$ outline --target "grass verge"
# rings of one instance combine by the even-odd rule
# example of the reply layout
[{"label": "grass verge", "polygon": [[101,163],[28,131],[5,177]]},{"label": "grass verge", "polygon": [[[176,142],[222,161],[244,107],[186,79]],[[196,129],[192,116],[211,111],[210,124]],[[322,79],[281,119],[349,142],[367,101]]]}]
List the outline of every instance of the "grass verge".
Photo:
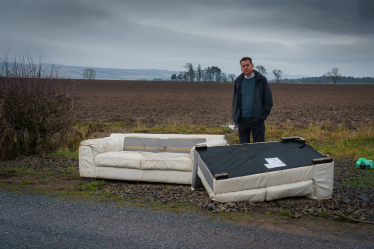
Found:
[{"label": "grass verge", "polygon": [[[299,136],[304,137],[309,145],[324,154],[329,154],[336,158],[352,158],[356,159],[363,157],[370,159],[374,159],[374,122],[360,126],[357,130],[350,129],[344,125],[334,128],[328,125],[318,125],[312,124],[305,126],[266,125],[265,141],[279,141],[282,137],[295,136]],[[203,125],[179,124],[178,123],[162,126],[146,127],[139,120],[136,124],[131,126],[124,122],[105,123],[95,122],[82,126],[75,126],[74,129],[78,130],[82,135],[83,140],[91,138],[98,138],[107,136],[112,133],[139,133],[162,134],[224,134],[229,144],[239,144],[238,132],[231,130],[228,126],[216,127],[211,127]],[[53,155],[78,158],[79,139],[75,145],[68,148],[61,148],[52,153]]]},{"label": "grass verge", "polygon": [[306,142],[314,148],[324,154],[329,154],[336,158],[352,158],[357,159],[361,157],[364,157],[369,159],[374,158],[374,123],[372,122],[368,124],[360,126],[357,130],[350,129],[344,125],[340,125],[338,128],[334,129],[330,126],[324,125],[317,125],[311,124],[306,127],[299,127],[266,125],[265,141],[274,141],[279,140],[283,137],[294,136],[300,136],[306,139]]}]

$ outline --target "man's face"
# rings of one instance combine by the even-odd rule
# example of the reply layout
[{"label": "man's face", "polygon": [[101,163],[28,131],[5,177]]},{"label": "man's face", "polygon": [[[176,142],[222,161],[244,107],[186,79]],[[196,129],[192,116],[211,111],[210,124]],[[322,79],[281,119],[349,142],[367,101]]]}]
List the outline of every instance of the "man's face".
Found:
[{"label": "man's face", "polygon": [[243,73],[243,74],[247,76],[252,74],[252,73],[254,66],[255,65],[251,64],[249,60],[244,60],[246,61],[242,61],[241,64],[241,70]]}]

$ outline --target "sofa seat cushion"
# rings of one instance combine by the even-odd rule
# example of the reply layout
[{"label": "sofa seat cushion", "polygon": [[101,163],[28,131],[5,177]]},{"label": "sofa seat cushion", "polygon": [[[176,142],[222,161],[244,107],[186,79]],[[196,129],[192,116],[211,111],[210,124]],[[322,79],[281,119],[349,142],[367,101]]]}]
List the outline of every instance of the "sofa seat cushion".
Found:
[{"label": "sofa seat cushion", "polygon": [[110,152],[98,154],[95,158],[95,165],[99,167],[117,167],[124,168],[141,169],[141,164],[149,155],[147,154],[152,154],[154,153],[146,152],[121,151],[119,152]]},{"label": "sofa seat cushion", "polygon": [[141,165],[141,169],[146,170],[164,170],[187,171],[192,171],[193,162],[191,158],[190,154],[182,153],[175,153],[161,152],[159,153],[152,153],[148,155],[147,156],[146,160],[143,161]]}]

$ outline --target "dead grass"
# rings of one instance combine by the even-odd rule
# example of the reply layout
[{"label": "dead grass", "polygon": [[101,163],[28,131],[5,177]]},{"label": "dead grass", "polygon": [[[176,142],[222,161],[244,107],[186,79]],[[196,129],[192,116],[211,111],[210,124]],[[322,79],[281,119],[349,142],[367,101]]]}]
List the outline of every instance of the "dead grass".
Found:
[{"label": "dead grass", "polygon": [[[363,157],[370,159],[374,159],[374,122],[360,126],[356,129],[350,129],[343,124],[334,129],[332,126],[311,124],[307,126],[266,125],[265,141],[279,141],[283,137],[296,136],[300,136],[306,139],[307,143],[317,150],[324,154],[329,154],[336,158],[352,158],[356,159]],[[61,147],[52,154],[56,155],[70,157],[78,157],[78,150],[80,142],[87,139],[104,137],[108,136],[112,133],[139,133],[162,134],[224,134],[229,144],[239,144],[238,131],[232,131],[228,126],[216,127],[211,127],[203,125],[193,125],[189,123],[176,122],[161,126],[148,127],[138,120],[133,126],[123,122],[106,123],[102,122],[95,122],[84,125],[75,126],[74,128],[80,136],[74,136],[68,146]]]},{"label": "dead grass", "polygon": [[359,126],[356,130],[350,129],[344,125],[340,125],[338,128],[334,129],[330,126],[310,124],[309,126],[305,127],[277,126],[270,125],[266,126],[266,141],[270,141],[279,140],[283,137],[294,136],[300,136],[306,139],[307,143],[319,151],[324,154],[329,154],[336,158],[348,157],[357,159],[361,157],[370,158],[374,158],[374,123],[370,122],[369,124]]}]

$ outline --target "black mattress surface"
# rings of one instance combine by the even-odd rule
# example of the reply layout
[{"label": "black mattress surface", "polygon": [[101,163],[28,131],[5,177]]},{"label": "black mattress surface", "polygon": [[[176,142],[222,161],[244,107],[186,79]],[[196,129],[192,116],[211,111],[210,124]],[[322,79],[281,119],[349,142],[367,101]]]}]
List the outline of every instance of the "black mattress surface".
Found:
[{"label": "black mattress surface", "polygon": [[[225,146],[209,147],[205,150],[197,150],[198,154],[209,170],[213,177],[215,174],[228,173],[230,178],[269,172],[294,168],[308,166],[312,165],[312,159],[323,158],[322,154],[314,149],[309,145],[306,144],[300,149],[301,144],[297,142],[289,142],[285,143],[281,142],[270,142],[268,143],[261,143]],[[264,158],[275,158],[275,157],[279,158],[286,166],[274,168],[268,168],[264,165],[268,163]]]}]

